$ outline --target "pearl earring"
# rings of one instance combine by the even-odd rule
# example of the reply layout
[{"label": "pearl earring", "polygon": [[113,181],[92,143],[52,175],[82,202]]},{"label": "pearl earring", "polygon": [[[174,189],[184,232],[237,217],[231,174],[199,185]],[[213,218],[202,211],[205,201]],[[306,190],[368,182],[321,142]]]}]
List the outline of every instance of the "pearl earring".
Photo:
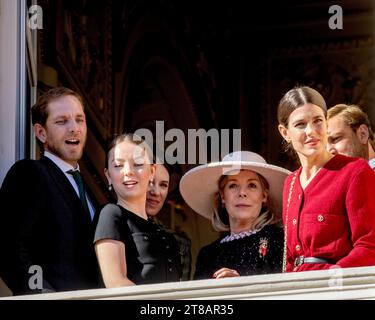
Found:
[{"label": "pearl earring", "polygon": [[109,184],[108,186],[108,190],[111,191],[112,191],[112,184]]}]

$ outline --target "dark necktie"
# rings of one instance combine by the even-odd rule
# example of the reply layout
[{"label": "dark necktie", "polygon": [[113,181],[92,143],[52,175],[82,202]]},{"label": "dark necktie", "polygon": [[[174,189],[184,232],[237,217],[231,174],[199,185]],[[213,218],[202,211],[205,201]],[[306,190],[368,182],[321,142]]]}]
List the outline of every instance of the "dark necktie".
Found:
[{"label": "dark necktie", "polygon": [[82,177],[79,171],[77,170],[70,170],[66,172],[70,174],[71,174],[76,183],[78,187],[79,193],[79,197],[83,206],[83,207],[85,210],[89,215],[91,217],[87,201]]}]

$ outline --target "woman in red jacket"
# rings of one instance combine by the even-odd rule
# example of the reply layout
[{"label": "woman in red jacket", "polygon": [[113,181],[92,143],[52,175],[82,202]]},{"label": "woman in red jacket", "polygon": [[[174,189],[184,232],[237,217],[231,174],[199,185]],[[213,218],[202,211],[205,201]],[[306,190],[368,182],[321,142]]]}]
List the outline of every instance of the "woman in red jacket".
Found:
[{"label": "woman in red jacket", "polygon": [[281,100],[278,107],[279,130],[286,142],[298,155],[301,167],[287,178],[284,185],[283,200],[283,215],[285,242],[283,270],[288,272],[324,269],[335,267],[354,267],[375,265],[375,199],[372,193],[375,189],[375,174],[364,159],[347,157],[342,155],[331,155],[326,148],[327,141],[326,104],[322,96],[315,90],[309,87],[298,87],[287,92]]}]

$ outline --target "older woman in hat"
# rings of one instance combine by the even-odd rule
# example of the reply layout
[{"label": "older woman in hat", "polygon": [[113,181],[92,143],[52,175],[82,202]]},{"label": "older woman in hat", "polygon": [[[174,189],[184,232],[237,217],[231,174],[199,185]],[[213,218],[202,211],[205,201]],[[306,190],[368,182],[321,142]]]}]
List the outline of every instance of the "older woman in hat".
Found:
[{"label": "older woman in hat", "polygon": [[219,239],[201,249],[198,255],[194,279],[219,278],[278,272],[281,272],[283,245],[283,231],[277,224],[281,215],[282,190],[284,181],[288,174],[288,170],[269,164],[258,154],[246,151],[230,153],[222,161],[199,166],[187,172],[180,181],[180,188],[181,194],[188,205],[196,212],[211,220],[214,228],[223,234]]}]

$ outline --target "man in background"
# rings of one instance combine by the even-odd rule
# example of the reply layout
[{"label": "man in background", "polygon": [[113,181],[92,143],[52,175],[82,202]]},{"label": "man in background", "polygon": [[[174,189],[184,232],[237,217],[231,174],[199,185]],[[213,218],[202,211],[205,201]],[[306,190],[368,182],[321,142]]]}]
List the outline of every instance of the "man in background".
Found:
[{"label": "man in background", "polygon": [[358,106],[354,105],[338,104],[328,110],[328,140],[327,149],[333,154],[341,153],[348,156],[357,157],[361,157],[368,161],[370,166],[375,170],[375,155],[373,145],[374,137],[369,118],[366,113],[361,110]]}]

